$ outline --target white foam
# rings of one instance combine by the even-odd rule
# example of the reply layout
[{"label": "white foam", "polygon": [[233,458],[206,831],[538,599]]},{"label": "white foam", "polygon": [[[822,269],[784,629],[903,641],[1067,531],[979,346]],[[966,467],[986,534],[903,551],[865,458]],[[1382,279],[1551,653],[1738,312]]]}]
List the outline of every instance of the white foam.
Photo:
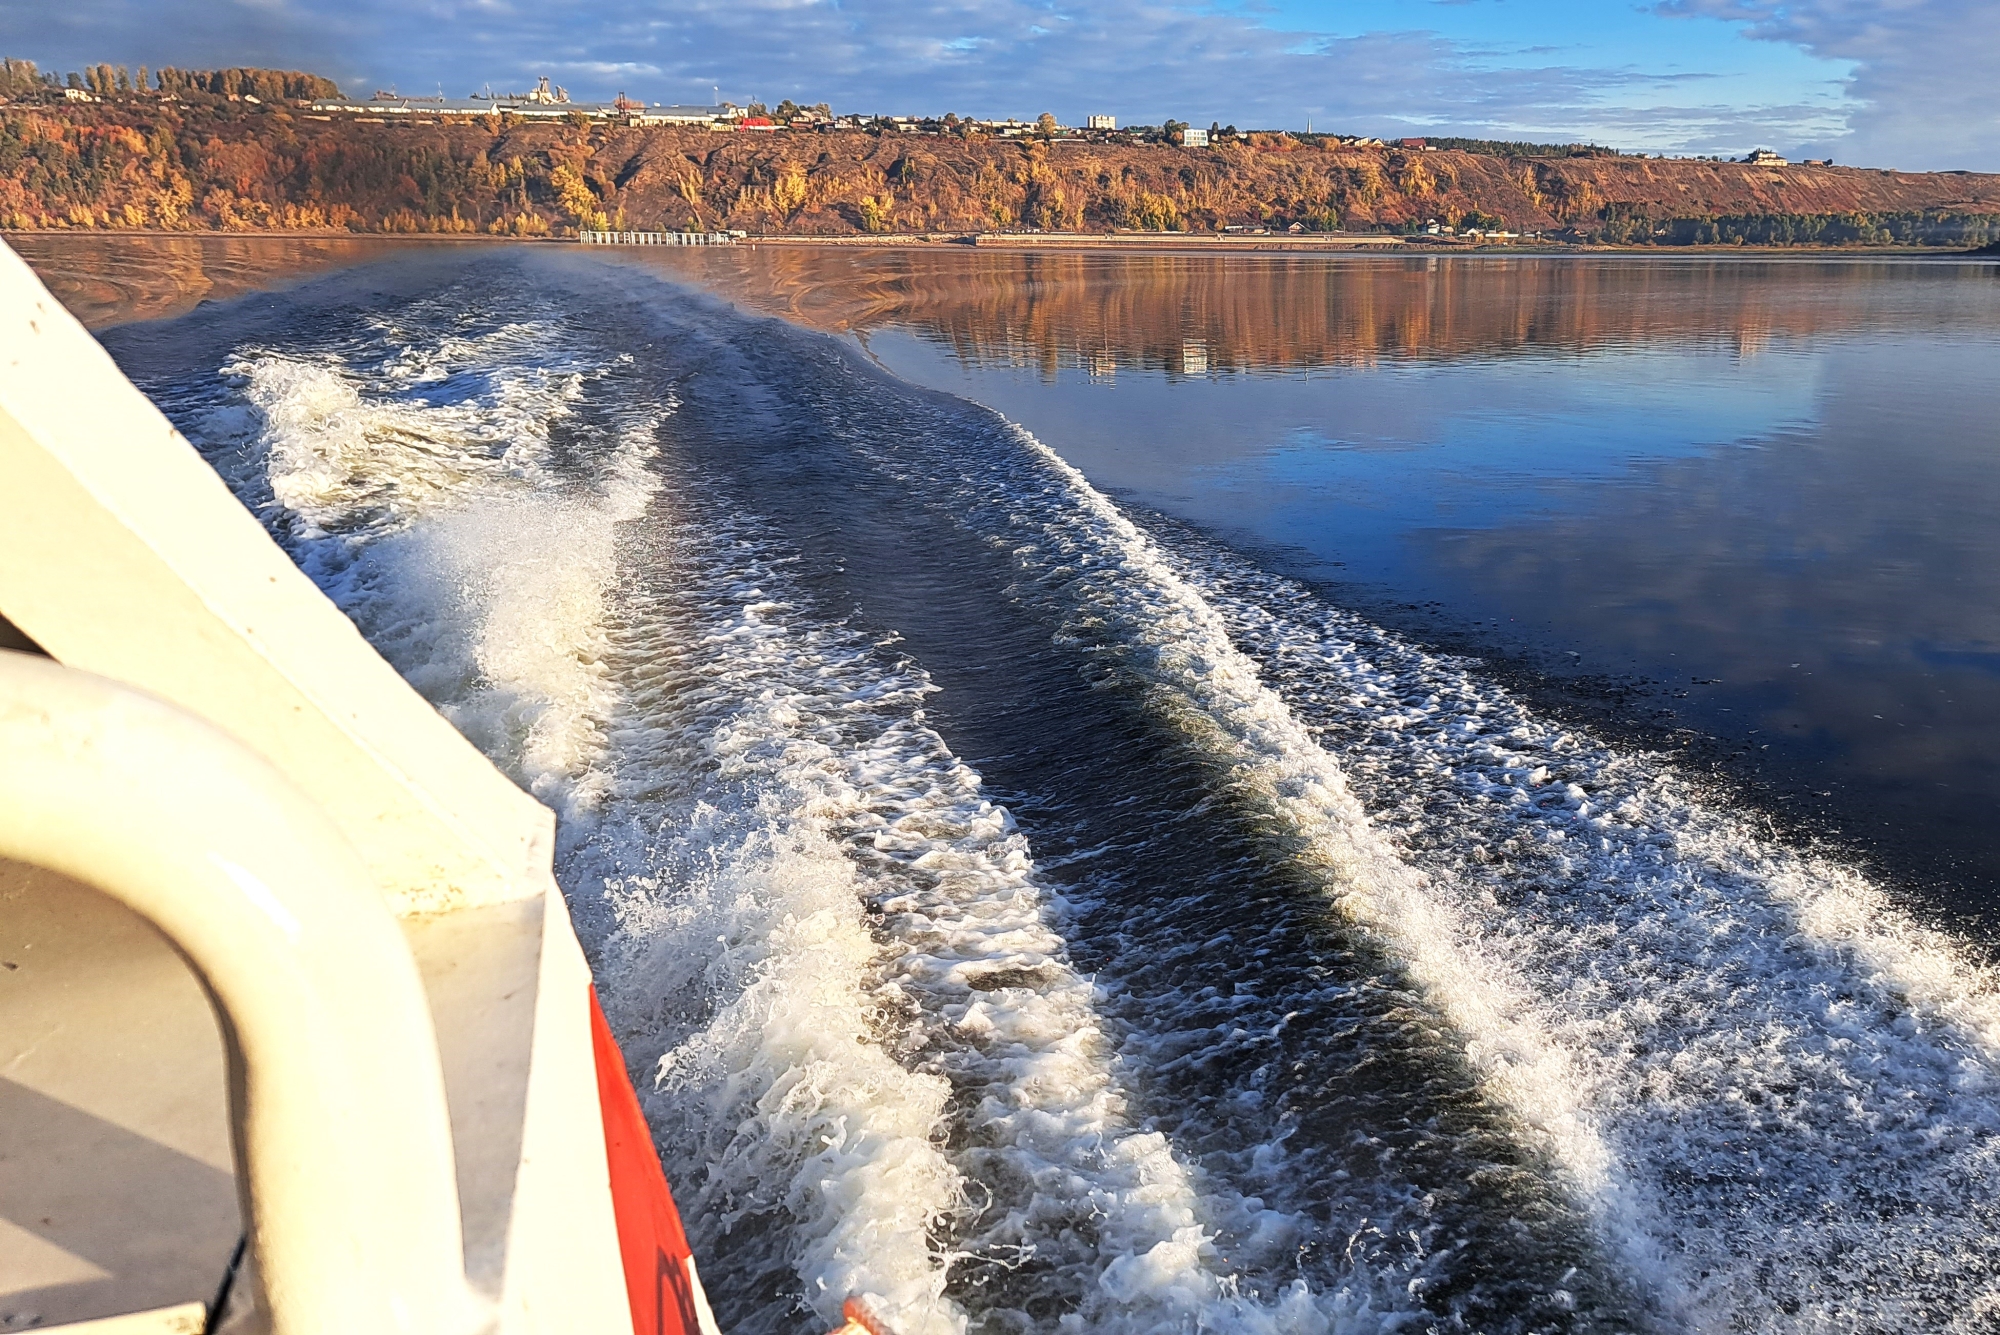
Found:
[{"label": "white foam", "polygon": [[1368,818],[1339,766],[1231,640],[1228,627],[1155,542],[1073,468],[1026,431],[1009,423],[1007,430],[1034,468],[1002,479],[969,477],[969,500],[1004,511],[1014,557],[1071,620],[1072,643],[1115,656],[1151,684],[1156,709],[1230,768],[1232,792],[1281,821],[1294,835],[1297,863],[1315,873],[1346,915],[1396,957],[1465,1040],[1467,1055],[1487,1087],[1554,1157],[1606,1232],[1621,1241],[1632,1264],[1651,1265],[1647,1240],[1629,1226],[1630,1207],[1591,1108],[1592,1070],[1550,1034],[1535,1004],[1534,987],[1449,897],[1432,893],[1427,875],[1407,863]]},{"label": "white foam", "polygon": [[[238,355],[223,369],[239,386],[242,401],[210,416],[201,435],[211,450],[234,444],[224,464],[241,492],[267,492],[274,520],[300,563],[339,601],[379,649],[466,734],[538,796],[561,807],[595,800],[603,724],[616,698],[604,670],[606,597],[616,573],[616,526],[639,513],[656,483],[646,466],[658,420],[673,409],[672,401],[643,406],[619,426],[617,443],[587,483],[564,478],[550,467],[551,428],[580,398],[592,371],[548,366],[550,350],[513,326],[493,338],[448,340],[424,350],[397,348],[387,370],[329,353],[311,358],[257,350]],[[433,404],[423,391],[455,374],[477,374],[482,392]],[[510,366],[503,353],[515,344],[534,361]]]},{"label": "white foam", "polygon": [[[1143,681],[1154,709],[1227,769],[1231,795],[1277,819],[1343,912],[1401,962],[1456,1033],[1485,1087],[1549,1155],[1621,1272],[1662,1320],[1683,1328],[1897,1329],[1983,1319],[2000,1291],[1988,1252],[2000,1211],[2000,1113],[1994,1105],[1996,980],[1938,934],[1917,927],[1849,869],[1770,845],[1731,812],[1703,804],[1657,759],[1621,754],[1532,714],[1460,665],[1435,660],[1190,536],[1191,559],[1177,559],[1030,435],[1007,425],[1015,449],[995,446],[936,482],[890,446],[873,457],[969,527],[1007,546],[1027,577],[1018,592],[1067,616],[1071,643]],[[1355,798],[1328,723],[1307,724],[1299,710],[1342,719],[1336,745],[1382,809],[1378,820]]]},{"label": "white foam", "polygon": [[[742,1330],[792,1330],[800,1308],[829,1323],[849,1292],[867,1293],[906,1335],[965,1329],[955,1279],[980,1274],[983,1296],[1058,1295],[1074,1330],[1364,1331],[1426,1320],[1416,1289],[1332,1260],[1297,1282],[1279,1275],[1314,1226],[1193,1168],[1168,1137],[1135,1122],[1095,985],[1068,963],[1065,908],[1045,891],[1026,840],[924,719],[925,673],[812,612],[754,517],[703,509],[702,484],[653,454],[668,402],[625,393],[605,451],[580,474],[560,466],[552,439],[619,359],[566,349],[561,328],[522,321],[476,337],[428,335],[422,311],[357,343],[310,355],[249,350],[230,363],[239,401],[207,421],[210,454],[377,645],[485,750],[563,814],[561,873],[585,920],[601,884],[614,922],[592,942],[620,1037],[664,1078],[647,1105],[711,1277],[741,1281]],[[1426,655],[1187,534],[1156,541],[1035,440],[1012,429],[963,446],[948,474],[873,438],[852,447],[946,514],[1010,551],[1026,577],[1018,595],[1056,610],[1070,647],[1109,658],[1229,777],[1229,797],[1280,828],[1297,862],[1422,988],[1478,1072],[1672,1329],[1977,1329],[2000,1308],[1988,1241],[2000,1225],[1996,982],[1848,870],[1762,841],[1653,758],[1619,753],[1534,715],[1463,664]],[[1280,1142],[1238,1156],[1282,1162]]]},{"label": "white foam", "polygon": [[[639,820],[659,829],[644,877],[611,876],[622,923],[609,976],[628,1024],[655,1017],[644,1044],[662,1050],[663,1098],[653,1102],[667,1146],[692,1137],[685,1181],[700,1182],[702,1228],[732,1227],[729,1203],[766,1182],[793,1184],[744,1212],[781,1210],[786,1254],[821,1317],[831,1320],[847,1291],[866,1292],[902,1332],[958,1328],[965,1318],[943,1292],[953,1267],[1034,1261],[1057,1274],[1085,1273],[1068,1325],[1099,1330],[1323,1330],[1324,1318],[1301,1288],[1263,1304],[1235,1294],[1205,1224],[1217,1203],[1201,1194],[1163,1136],[1130,1127],[1091,985],[1071,969],[1024,839],[921,717],[929,678],[836,626],[801,624],[779,563],[742,536],[746,517],[703,513],[666,539],[656,509],[652,540],[680,545],[669,596],[626,608],[625,655],[659,672],[629,703],[636,736],[617,764],[625,783],[650,774],[629,814],[609,804],[601,820]],[[727,942],[723,962],[696,968],[711,940]],[[962,1104],[949,1152],[946,1091]],[[883,1048],[905,1051],[909,1072],[887,1060]],[[1222,1207],[1254,1215],[1256,1205],[1231,1198]],[[737,1244],[715,1232],[718,1255]]]},{"label": "white foam", "polygon": [[[866,922],[857,870],[815,812],[837,798],[823,777],[840,759],[813,731],[813,702],[787,683],[788,663],[778,607],[757,589],[711,567],[672,581],[675,597],[628,596],[618,630],[620,659],[634,668],[607,766],[613,790],[583,831],[573,831],[562,874],[572,887],[596,879],[608,888],[619,921],[601,970],[607,1001],[635,1059],[659,1061],[661,1095],[647,1100],[690,1226],[726,1283],[769,1285],[780,1267],[798,1279],[793,1293],[831,1323],[848,1295],[861,1292],[912,1333],[963,1329],[963,1318],[944,1298],[945,1268],[930,1235],[958,1204],[959,1179],[934,1144],[949,1088],[941,1078],[908,1072],[884,1046],[897,1027],[876,994],[879,949]],[[791,1329],[791,1316],[781,1306],[749,1316],[747,1329]],[[651,541],[669,543],[670,520],[655,511]]]},{"label": "white foam", "polygon": [[[832,1322],[849,1293],[866,1293],[905,1335],[963,1330],[966,1316],[944,1293],[954,1266],[1038,1262],[1087,1275],[1074,1325],[1148,1331],[1239,1316],[1255,1330],[1319,1330],[1325,1320],[1301,1288],[1260,1304],[1233,1293],[1203,1220],[1220,1209],[1240,1224],[1256,1204],[1202,1198],[1163,1136],[1130,1128],[1090,983],[1071,970],[1024,839],[921,718],[928,679],[912,665],[886,667],[839,627],[800,625],[773,564],[711,516],[676,529],[671,508],[653,512],[645,559],[672,566],[676,542],[701,551],[701,568],[661,597],[619,594],[621,527],[653,498],[653,413],[640,414],[588,486],[551,469],[550,428],[585,393],[588,369],[509,368],[504,346],[445,342],[307,357],[258,350],[227,367],[250,411],[212,414],[205,443],[232,456],[239,491],[265,490],[280,535],[395,664],[485,751],[564,814],[565,884],[605,883],[619,922],[603,961],[607,1000],[627,1042],[661,1053],[662,1095],[648,1100],[696,1232],[724,1255],[760,1229],[819,1317]],[[425,391],[475,368],[483,391],[432,403]],[[968,1102],[957,1120],[968,1150],[947,1154],[954,1086]],[[1242,1233],[1287,1239],[1283,1220],[1252,1221]],[[1003,1157],[1005,1184],[967,1188]],[[782,1304],[760,1318],[785,1326]]]},{"label": "white foam", "polygon": [[2000,1216],[2000,1114],[1995,1107],[2000,981],[1942,934],[1919,926],[1851,868],[1778,846],[1692,788],[1660,757],[1621,753],[1532,712],[1462,661],[1429,655],[1191,536],[1184,566],[1273,680],[1352,767],[1433,885],[1532,989],[1539,1023],[1585,1076],[1577,1093],[1623,1183],[1625,1226],[1645,1250],[1659,1302],[1682,1329],[1976,1329],[1999,1309],[1990,1240]]}]

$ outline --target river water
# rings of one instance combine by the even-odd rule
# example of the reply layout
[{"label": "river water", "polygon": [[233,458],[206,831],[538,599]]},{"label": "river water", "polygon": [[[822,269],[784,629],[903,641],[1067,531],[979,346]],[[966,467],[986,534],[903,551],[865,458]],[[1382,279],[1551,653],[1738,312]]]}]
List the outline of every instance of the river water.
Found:
[{"label": "river water", "polygon": [[1988,1331],[2000,1326],[2000,993],[1982,960],[1999,644],[1990,516],[2000,470],[1987,380],[2000,309],[1991,267],[870,255],[702,254],[615,262],[572,250],[418,252],[106,335],[107,346],[406,678],[561,817],[559,869],[726,1329],[810,1332],[863,1292],[904,1331]]}]

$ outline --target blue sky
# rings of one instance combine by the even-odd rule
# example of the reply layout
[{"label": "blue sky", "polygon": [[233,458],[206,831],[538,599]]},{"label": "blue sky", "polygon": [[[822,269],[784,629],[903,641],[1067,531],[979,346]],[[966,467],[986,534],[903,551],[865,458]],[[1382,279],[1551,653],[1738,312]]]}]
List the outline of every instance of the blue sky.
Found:
[{"label": "blue sky", "polygon": [[0,52],[66,69],[99,59],[134,65],[280,64],[329,74],[351,92],[523,87],[544,72],[582,98],[625,92],[650,101],[766,100],[830,101],[838,110],[1032,116],[1047,109],[1068,123],[1099,110],[1129,123],[1166,119],[1355,132],[1597,141],[1650,152],[1740,154],[1758,145],[1860,165],[2000,171],[2000,121],[1989,89],[2000,66],[2000,0],[1284,0],[622,0],[72,0],[56,6],[6,0],[0,16]]}]

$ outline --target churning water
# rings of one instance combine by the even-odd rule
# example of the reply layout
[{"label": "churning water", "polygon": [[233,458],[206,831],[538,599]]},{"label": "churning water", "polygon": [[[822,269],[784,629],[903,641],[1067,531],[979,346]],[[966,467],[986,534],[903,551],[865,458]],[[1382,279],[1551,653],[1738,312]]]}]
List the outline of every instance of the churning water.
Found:
[{"label": "churning water", "polygon": [[1467,660],[1435,655],[1171,519],[1116,505],[1029,433],[985,408],[898,381],[845,345],[583,257],[493,252],[382,265],[111,338],[113,349],[294,556],[415,686],[562,819],[558,869],[641,1089],[722,1324],[740,1332],[813,1331],[863,1292],[904,1331],[1987,1331],[2000,1325],[2000,997],[1995,978],[1848,868],[1785,846],[1657,756],[1627,752],[1541,716]]}]

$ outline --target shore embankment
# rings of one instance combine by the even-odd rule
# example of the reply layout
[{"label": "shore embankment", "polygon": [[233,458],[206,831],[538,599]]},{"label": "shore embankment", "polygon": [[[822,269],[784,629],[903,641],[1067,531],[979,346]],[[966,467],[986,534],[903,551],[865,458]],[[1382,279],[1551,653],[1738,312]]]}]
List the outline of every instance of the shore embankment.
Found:
[{"label": "shore embankment", "polygon": [[875,239],[1002,234],[1114,238],[1140,233],[1220,237],[1228,227],[1268,230],[1245,245],[1293,244],[1293,226],[1321,244],[1421,243],[1424,228],[1498,230],[1584,244],[1929,245],[1962,249],[2000,239],[2000,174],[1919,173],[1824,165],[1673,160],[1596,152],[1562,158],[1344,145],[1331,139],[1259,134],[1216,147],[861,132],[766,134],[604,123],[523,123],[503,117],[417,117],[403,124],[309,117],[290,108],[133,101],[0,106],[0,227],[11,231],[117,229],[559,237],[585,229],[737,230],[760,236]]},{"label": "shore embankment", "polygon": [[[93,330],[136,320],[169,318],[208,300],[225,300],[297,281],[400,251],[430,247],[474,246],[516,239],[477,235],[357,234],[332,230],[279,232],[164,232],[139,229],[0,233],[33,267],[58,298]],[[1273,263],[1336,254],[1356,262],[1448,256],[1468,261],[1606,257],[1740,260],[1951,259],[1936,249],[1872,247],[1778,249],[1735,246],[1657,248],[1409,243],[1397,238],[1366,245],[1343,244],[1343,238],[1268,236],[1239,238],[1178,234],[1079,236],[912,234],[882,236],[758,236],[727,247],[601,247],[601,253],[692,265],[701,272],[767,270],[774,282],[786,282],[793,269],[779,259],[786,251],[803,259],[814,252],[850,255],[863,263],[868,256],[959,257],[1045,257],[1078,262],[1100,255],[1167,258],[1264,256]],[[542,238],[544,244],[573,248],[574,240]],[[938,273],[927,282],[956,282],[951,273]],[[771,263],[751,259],[761,251]]]}]

